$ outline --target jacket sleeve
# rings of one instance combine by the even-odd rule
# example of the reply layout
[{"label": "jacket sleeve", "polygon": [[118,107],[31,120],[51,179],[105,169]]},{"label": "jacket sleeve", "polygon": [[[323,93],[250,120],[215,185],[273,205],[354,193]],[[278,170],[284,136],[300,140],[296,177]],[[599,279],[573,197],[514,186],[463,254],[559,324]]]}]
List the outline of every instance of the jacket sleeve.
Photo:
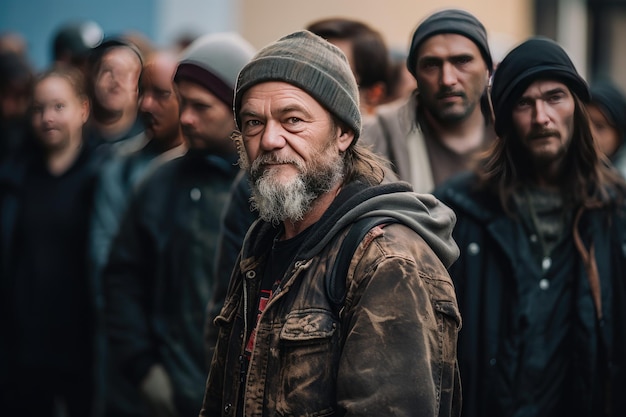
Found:
[{"label": "jacket sleeve", "polygon": [[119,160],[113,159],[104,165],[95,182],[93,210],[90,221],[89,253],[91,268],[91,274],[95,280],[99,281],[102,271],[106,264],[112,243],[119,229],[122,216],[127,204],[127,196],[121,184]]},{"label": "jacket sleeve", "polygon": [[339,364],[337,400],[340,407],[346,410],[346,416],[394,415],[399,416],[458,416],[460,409],[460,387],[456,353],[456,346],[460,320],[452,282],[444,267],[424,241],[415,235],[406,234],[395,238],[410,250],[398,249],[376,239],[356,268],[354,282],[350,287],[343,321],[346,325],[344,348]]},{"label": "jacket sleeve", "polygon": [[120,230],[112,245],[108,263],[103,272],[103,280],[105,295],[105,316],[108,336],[113,358],[118,361],[124,371],[133,382],[138,384],[146,374],[151,365],[157,362],[157,355],[152,338],[149,315],[150,289],[154,284],[156,259],[156,238],[146,227],[137,205],[141,198],[134,198],[122,221]]},{"label": "jacket sleeve", "polygon": [[242,170],[234,181],[229,198],[224,208],[221,223],[221,230],[217,246],[215,263],[216,267],[214,286],[211,298],[207,307],[207,316],[204,333],[208,362],[210,364],[217,337],[217,329],[214,325],[213,321],[222,308],[225,298],[231,275],[242,247],[243,241],[250,226],[257,217],[256,212],[251,211],[250,202],[251,191],[248,182],[248,176]]}]

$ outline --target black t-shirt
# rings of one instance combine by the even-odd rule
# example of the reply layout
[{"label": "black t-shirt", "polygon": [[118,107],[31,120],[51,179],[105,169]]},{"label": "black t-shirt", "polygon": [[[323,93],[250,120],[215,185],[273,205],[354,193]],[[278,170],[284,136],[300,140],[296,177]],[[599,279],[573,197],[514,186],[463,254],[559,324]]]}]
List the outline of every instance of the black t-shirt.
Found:
[{"label": "black t-shirt", "polygon": [[267,304],[278,287],[283,278],[294,261],[296,255],[312,229],[312,226],[291,239],[283,240],[279,239],[282,234],[282,229],[274,240],[272,247],[268,255],[268,260],[265,266],[265,270],[262,278],[260,291],[257,298],[257,313],[255,321],[255,329],[251,330],[246,347],[246,353],[249,359],[252,350],[256,333],[256,325]]}]

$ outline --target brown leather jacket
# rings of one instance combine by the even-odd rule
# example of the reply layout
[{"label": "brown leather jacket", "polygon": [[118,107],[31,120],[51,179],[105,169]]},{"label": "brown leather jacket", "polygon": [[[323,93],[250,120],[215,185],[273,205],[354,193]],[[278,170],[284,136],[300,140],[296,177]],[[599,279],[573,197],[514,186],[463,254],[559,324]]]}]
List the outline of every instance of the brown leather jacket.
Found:
[{"label": "brown leather jacket", "polygon": [[[408,184],[395,183],[363,190],[339,207],[334,203],[316,225],[258,322],[256,338],[248,369],[242,369],[244,345],[256,310],[256,299],[267,253],[277,229],[260,221],[254,224],[246,239],[238,268],[234,271],[225,305],[215,321],[219,335],[209,377],[201,416],[367,416],[391,415],[402,416],[458,416],[460,409],[460,389],[456,353],[457,336],[461,323],[453,285],[446,269],[458,256],[458,249],[450,237],[455,220],[454,213],[432,196],[412,193]],[[333,265],[347,225],[375,211],[403,222],[372,228],[355,253],[348,271],[346,301],[338,310],[328,298],[324,276]],[[353,193],[349,186],[341,193]]]}]

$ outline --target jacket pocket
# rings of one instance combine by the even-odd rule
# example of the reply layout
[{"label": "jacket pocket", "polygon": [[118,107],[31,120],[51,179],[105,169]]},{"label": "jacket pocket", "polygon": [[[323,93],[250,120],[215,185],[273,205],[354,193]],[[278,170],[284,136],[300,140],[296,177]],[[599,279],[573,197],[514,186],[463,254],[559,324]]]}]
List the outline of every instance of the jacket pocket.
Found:
[{"label": "jacket pocket", "polygon": [[308,309],[300,311],[294,311],[287,315],[286,320],[280,332],[279,341],[278,358],[280,369],[280,375],[276,385],[276,407],[279,415],[326,416],[334,414],[335,406],[336,378],[336,366],[339,358],[338,323],[330,311],[319,309]]},{"label": "jacket pocket", "polygon": [[232,324],[237,312],[239,297],[231,297],[226,299],[224,304],[219,314],[215,317],[214,322],[215,326],[220,328],[227,327]]},{"label": "jacket pocket", "polygon": [[438,415],[450,415],[450,410],[454,409],[455,402],[459,400],[460,388],[457,360],[457,344],[458,334],[461,324],[461,318],[458,308],[454,302],[445,300],[434,300],[433,305],[437,318],[438,328],[439,346],[437,350],[438,354],[438,363],[433,363],[433,377],[436,382],[440,410]]},{"label": "jacket pocket", "polygon": [[457,350],[456,345],[459,331],[461,324],[461,317],[457,306],[452,301],[439,301],[435,300],[433,305],[437,316],[438,329],[441,339],[443,350],[441,353],[443,362],[451,362],[456,361],[456,354]]}]

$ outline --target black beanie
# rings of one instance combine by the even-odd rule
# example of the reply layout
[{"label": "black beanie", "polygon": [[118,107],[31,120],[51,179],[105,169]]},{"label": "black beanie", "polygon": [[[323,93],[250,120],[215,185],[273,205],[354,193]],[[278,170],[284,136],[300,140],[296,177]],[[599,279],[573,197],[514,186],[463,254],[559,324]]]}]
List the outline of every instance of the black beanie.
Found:
[{"label": "black beanie", "polygon": [[570,90],[585,102],[589,101],[590,95],[587,83],[578,73],[569,57],[562,47],[552,40],[542,37],[533,37],[522,43],[507,54],[505,58],[501,61],[493,77],[491,96],[495,118],[495,130],[498,136],[502,136],[505,126],[510,123],[514,103],[524,92],[528,86],[538,79],[548,79],[557,80],[567,85]]},{"label": "black beanie", "polygon": [[143,68],[143,57],[141,52],[136,45],[122,37],[113,36],[115,37],[109,37],[105,39],[98,45],[91,50],[89,54],[89,59],[90,65],[94,66],[98,64],[103,57],[105,55],[111,50],[115,48],[126,48],[134,53],[138,59]]},{"label": "black beanie", "polygon": [[408,57],[407,58],[407,67],[410,73],[415,77],[416,73],[417,56],[419,48],[425,40],[435,35],[442,34],[457,34],[468,38],[476,44],[486,64],[490,74],[493,68],[493,63],[489,47],[486,30],[483,24],[474,16],[468,12],[458,9],[447,9],[433,14],[421,22],[415,31],[413,35]]},{"label": "black beanie", "polygon": [[608,80],[603,80],[592,84],[591,89],[591,103],[598,105],[604,115],[613,126],[617,128],[623,141],[626,137],[626,95],[618,87]]}]

